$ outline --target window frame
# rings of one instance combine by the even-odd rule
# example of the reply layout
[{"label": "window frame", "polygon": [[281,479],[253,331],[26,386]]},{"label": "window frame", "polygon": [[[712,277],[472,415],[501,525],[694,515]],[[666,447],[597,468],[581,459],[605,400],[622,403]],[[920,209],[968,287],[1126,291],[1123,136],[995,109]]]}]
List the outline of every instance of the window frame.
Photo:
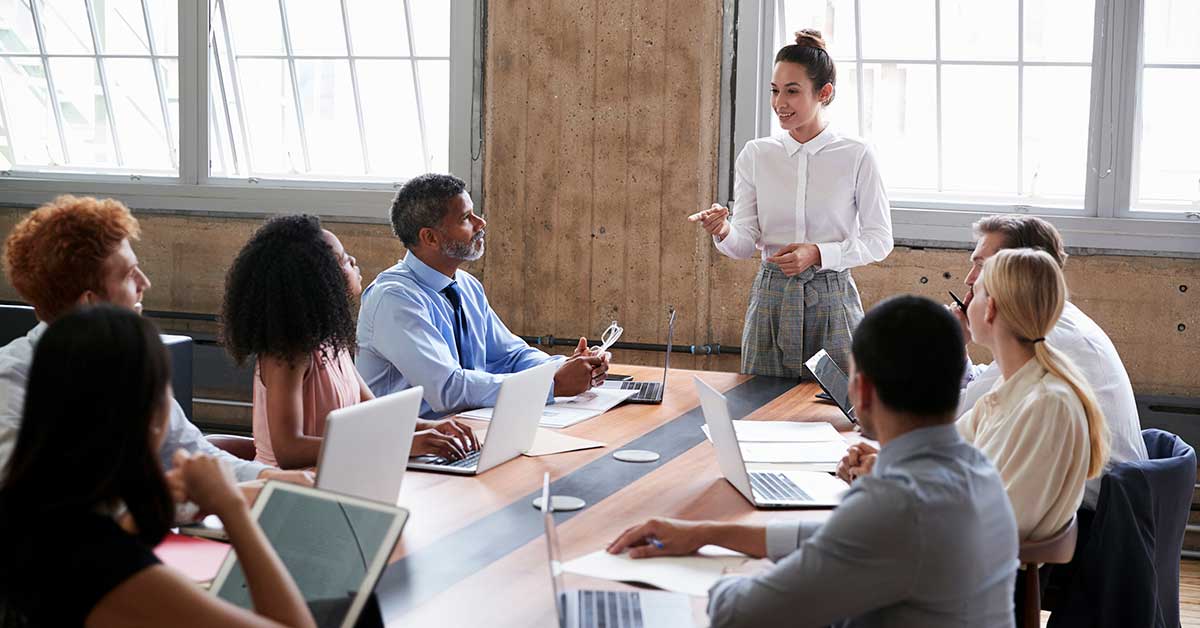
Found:
[{"label": "window frame", "polygon": [[[339,180],[257,178],[237,179],[209,175],[207,164],[209,157],[209,70],[207,41],[211,0],[178,0],[179,38],[179,136],[174,140],[179,148],[179,176],[129,173],[114,174],[5,170],[0,172],[0,206],[34,207],[61,193],[117,197],[134,209],[206,214],[262,215],[286,211],[302,211],[363,222],[387,222],[386,209],[402,181],[390,182]],[[468,189],[478,200],[482,191],[482,105],[484,24],[487,0],[451,0],[450,67],[449,87],[451,94],[470,94],[470,98],[450,97],[449,170],[467,183]]]},{"label": "window frame", "polygon": [[[897,243],[918,246],[960,246],[971,243],[971,223],[988,213],[1025,213],[1043,216],[1058,227],[1071,247],[1102,252],[1200,257],[1200,213],[1186,210],[1172,211],[1133,208],[1135,162],[1138,146],[1143,0],[1095,0],[1088,141],[1085,186],[1082,205],[989,201],[981,196],[958,201],[947,195],[942,198],[893,198],[891,202],[894,233]],[[722,120],[719,162],[719,199],[730,204],[736,156],[745,143],[769,130],[770,105],[761,88],[769,83],[774,53],[775,0],[725,0],[725,53],[722,65]],[[856,42],[856,63],[863,64],[860,38]],[[857,31],[860,0],[853,0]],[[935,0],[934,9],[940,16],[940,0]],[[1134,89],[1118,89],[1121,85],[1135,85]],[[1102,162],[1106,174],[1100,176]]]}]

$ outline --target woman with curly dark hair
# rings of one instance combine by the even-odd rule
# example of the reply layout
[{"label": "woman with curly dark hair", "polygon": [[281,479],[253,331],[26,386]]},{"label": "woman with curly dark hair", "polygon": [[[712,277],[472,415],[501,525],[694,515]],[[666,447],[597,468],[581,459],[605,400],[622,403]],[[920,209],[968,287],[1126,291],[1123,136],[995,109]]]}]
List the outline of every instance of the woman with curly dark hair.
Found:
[{"label": "woman with curly dark hair", "polygon": [[[327,413],[374,397],[354,365],[356,321],[353,302],[362,293],[361,271],[335,235],[322,227],[318,217],[307,215],[288,215],[271,218],[255,233],[239,253],[227,275],[222,313],[224,347],[239,365],[252,356],[257,359],[254,387],[253,431],[258,461],[284,468],[302,468],[316,465]],[[457,460],[479,446],[470,428],[453,421],[418,421],[411,454],[432,454]]]}]

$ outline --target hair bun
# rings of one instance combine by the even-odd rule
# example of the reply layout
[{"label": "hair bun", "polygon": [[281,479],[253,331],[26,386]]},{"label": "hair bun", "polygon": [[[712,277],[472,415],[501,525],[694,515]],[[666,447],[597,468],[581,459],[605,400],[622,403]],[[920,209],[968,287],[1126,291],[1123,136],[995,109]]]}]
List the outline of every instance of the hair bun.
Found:
[{"label": "hair bun", "polygon": [[795,33],[795,39],[796,45],[807,47],[817,48],[824,51],[826,50],[826,44],[820,31],[813,29],[802,29]]}]

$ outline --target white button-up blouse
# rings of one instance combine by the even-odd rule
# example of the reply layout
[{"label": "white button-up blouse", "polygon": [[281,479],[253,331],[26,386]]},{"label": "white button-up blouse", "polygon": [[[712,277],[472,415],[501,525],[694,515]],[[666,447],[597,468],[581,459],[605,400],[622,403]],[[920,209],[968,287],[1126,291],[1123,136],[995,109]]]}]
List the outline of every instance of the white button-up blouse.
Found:
[{"label": "white button-up blouse", "polygon": [[828,127],[807,143],[801,144],[785,132],[748,142],[736,161],[731,231],[722,241],[714,241],[719,251],[732,258],[747,259],[759,252],[764,260],[790,243],[813,243],[820,249],[822,269],[839,271],[883,260],[894,249],[889,204],[874,154],[863,140],[841,136]]}]

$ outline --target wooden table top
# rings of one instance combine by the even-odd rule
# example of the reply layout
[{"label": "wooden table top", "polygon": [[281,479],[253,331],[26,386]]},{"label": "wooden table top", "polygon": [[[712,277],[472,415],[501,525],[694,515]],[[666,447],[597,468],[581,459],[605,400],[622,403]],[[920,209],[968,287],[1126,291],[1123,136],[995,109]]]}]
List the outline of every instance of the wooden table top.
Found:
[{"label": "wooden table top", "polygon": [[[381,615],[389,626],[556,626],[541,513],[531,506],[531,498],[540,495],[543,473],[550,472],[553,494],[581,496],[588,504],[582,511],[555,514],[564,561],[601,549],[623,530],[653,516],[759,523],[779,518],[824,520],[830,510],[757,511],[721,476],[714,451],[699,428],[704,423],[692,377],[697,376],[728,396],[733,417],[768,420],[828,421],[844,432],[852,427],[835,406],[815,401],[816,384],[728,373],[671,370],[662,405],[625,404],[602,415],[561,430],[567,434],[606,443],[606,447],[539,457],[520,457],[474,478],[410,470],[405,476],[400,503],[412,513],[395,552],[376,589]],[[659,462],[638,464],[616,461],[610,454],[623,447],[651,449],[661,454]],[[630,585],[567,575],[567,587],[622,590]],[[660,380],[662,371],[654,367],[614,366],[613,371],[649,380]],[[707,625],[703,598],[693,598],[696,626]]]}]

